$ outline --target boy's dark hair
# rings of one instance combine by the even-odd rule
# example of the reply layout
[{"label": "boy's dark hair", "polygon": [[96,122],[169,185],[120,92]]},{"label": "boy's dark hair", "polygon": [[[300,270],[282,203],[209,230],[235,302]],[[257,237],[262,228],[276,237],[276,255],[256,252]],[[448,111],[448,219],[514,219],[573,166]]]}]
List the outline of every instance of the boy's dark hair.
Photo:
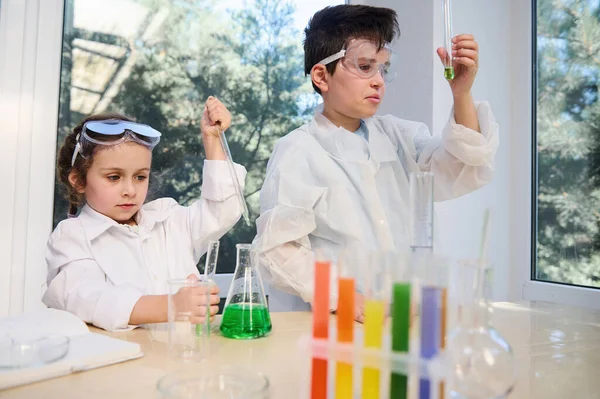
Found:
[{"label": "boy's dark hair", "polygon": [[[305,30],[304,50],[305,54],[305,75],[309,75],[313,66],[325,58],[334,54],[342,49],[350,39],[368,39],[377,44],[380,49],[400,34],[399,26],[396,13],[393,9],[361,5],[345,5],[329,6],[314,14]],[[329,73],[334,74],[337,62],[333,62],[326,66]],[[313,83],[313,87],[317,93],[321,94],[320,90]]]},{"label": "boy's dark hair", "polygon": [[[79,156],[75,159],[75,163],[71,167],[71,161],[77,142],[77,137],[82,131],[83,126],[86,122],[91,121],[114,119],[133,122],[132,118],[113,112],[107,112],[86,117],[66,136],[63,144],[58,152],[57,161],[57,176],[60,182],[64,191],[65,198],[69,203],[69,209],[68,214],[72,216],[76,215],[78,207],[82,205],[84,201],[83,195],[79,193],[76,188],[72,186],[69,180],[69,174],[74,171],[77,182],[81,187],[85,187],[87,173],[91,166],[93,161],[93,155],[86,158]],[[94,148],[89,148],[90,154],[93,154]],[[94,147],[98,145],[93,143],[89,145]],[[98,140],[102,137],[96,137]]]}]

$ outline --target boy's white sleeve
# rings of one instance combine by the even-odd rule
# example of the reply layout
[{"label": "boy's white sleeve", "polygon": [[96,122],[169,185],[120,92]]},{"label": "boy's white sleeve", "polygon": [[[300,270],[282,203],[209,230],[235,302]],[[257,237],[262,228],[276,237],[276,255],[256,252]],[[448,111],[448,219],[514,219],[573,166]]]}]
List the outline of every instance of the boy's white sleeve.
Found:
[{"label": "boy's white sleeve", "polygon": [[271,284],[282,291],[301,296],[305,302],[312,302],[313,279],[312,266],[313,255],[309,236],[316,228],[314,208],[317,201],[323,196],[327,189],[311,181],[312,175],[309,165],[305,157],[296,156],[293,148],[288,147],[285,155],[277,154],[277,146],[272,156],[275,161],[269,163],[266,177],[261,192],[261,214],[257,221],[257,235],[253,242],[259,254],[260,264]]},{"label": "boy's white sleeve", "polygon": [[435,197],[438,202],[458,197],[480,188],[490,182],[493,177],[495,156],[499,143],[499,127],[487,102],[476,102],[476,107],[481,133],[456,123],[453,108],[448,122],[443,129],[441,136],[432,137],[426,125],[419,123],[413,131],[414,136],[408,153],[416,154],[416,162],[419,169],[433,172],[435,179]]},{"label": "boy's white sleeve", "polygon": [[[228,167],[227,162],[222,160],[205,160],[203,168],[203,179],[200,198],[188,207],[179,207],[173,216],[168,222],[178,229],[186,225],[194,250],[194,256],[197,262],[206,251],[209,240],[218,240],[232,228],[240,218],[242,211]],[[245,186],[246,169],[242,165],[234,164],[237,177],[242,191]]]},{"label": "boy's white sleeve", "polygon": [[82,231],[63,229],[59,226],[52,235],[48,243],[46,255],[49,271],[48,288],[41,301],[49,307],[71,312],[86,322],[109,331],[123,331],[130,330],[135,327],[128,324],[133,308],[143,293],[134,287],[125,285],[114,286],[107,283],[105,274],[89,254]]}]

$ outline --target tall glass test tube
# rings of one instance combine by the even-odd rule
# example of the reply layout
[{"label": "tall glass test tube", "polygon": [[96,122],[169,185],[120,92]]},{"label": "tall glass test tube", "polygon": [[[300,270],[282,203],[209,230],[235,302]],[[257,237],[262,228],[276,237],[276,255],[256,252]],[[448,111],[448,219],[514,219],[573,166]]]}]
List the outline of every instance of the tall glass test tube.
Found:
[{"label": "tall glass test tube", "polygon": [[452,11],[451,0],[442,0],[443,9],[444,17],[444,47],[446,51],[446,57],[444,61],[444,75],[447,80],[451,80],[454,79],[454,70],[452,52],[452,40],[453,36],[452,23]]},{"label": "tall glass test tube", "polygon": [[410,173],[410,198],[409,202],[410,216],[410,244],[413,254],[417,255],[421,253],[431,253],[433,250],[433,198],[434,193],[433,182],[433,173],[429,172]]}]

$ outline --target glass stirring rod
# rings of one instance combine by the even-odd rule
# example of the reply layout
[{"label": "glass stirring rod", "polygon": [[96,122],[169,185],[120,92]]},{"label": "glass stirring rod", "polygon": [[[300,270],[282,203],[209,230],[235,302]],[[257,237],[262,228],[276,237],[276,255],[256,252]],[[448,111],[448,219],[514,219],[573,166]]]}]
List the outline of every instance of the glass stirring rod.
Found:
[{"label": "glass stirring rod", "polygon": [[452,13],[451,0],[442,0],[444,15],[444,47],[446,52],[446,56],[444,60],[444,75],[447,80],[453,80],[455,76],[453,64],[452,47],[453,30],[452,29]]},{"label": "glass stirring rod", "polygon": [[230,174],[240,205],[242,209],[242,214],[245,222],[247,226],[251,226],[248,208],[237,176],[228,143],[223,130],[220,122],[216,122],[220,130],[219,136],[222,148],[227,158],[226,159]]}]

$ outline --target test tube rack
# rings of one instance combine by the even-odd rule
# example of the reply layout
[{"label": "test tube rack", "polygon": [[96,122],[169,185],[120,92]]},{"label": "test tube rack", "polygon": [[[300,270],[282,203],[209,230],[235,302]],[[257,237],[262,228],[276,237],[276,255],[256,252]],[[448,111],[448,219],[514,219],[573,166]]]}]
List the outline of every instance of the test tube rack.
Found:
[{"label": "test tube rack", "polygon": [[[407,376],[409,381],[409,390],[404,398],[418,398],[427,399],[419,395],[419,379],[425,379],[430,380],[433,388],[430,392],[429,399],[436,399],[447,397],[440,391],[444,389],[442,384],[445,380],[445,359],[443,351],[431,359],[422,358],[416,353],[403,353],[391,351],[391,338],[389,334],[384,335],[382,348],[378,349],[365,348],[363,344],[364,331],[361,325],[355,326],[354,333],[355,339],[353,343],[340,343],[335,340],[335,328],[332,324],[329,339],[316,339],[309,335],[302,336],[298,342],[298,350],[303,354],[308,354],[307,359],[305,381],[307,381],[300,393],[300,399],[311,399],[311,360],[316,359],[327,361],[328,369],[327,399],[343,399],[337,397],[334,381],[335,377],[335,368],[338,363],[350,364],[353,368],[353,393],[352,398],[364,398],[391,399],[390,382],[392,374],[397,374]],[[362,375],[365,368],[375,369],[380,371],[379,396],[370,395],[363,391]]]}]

